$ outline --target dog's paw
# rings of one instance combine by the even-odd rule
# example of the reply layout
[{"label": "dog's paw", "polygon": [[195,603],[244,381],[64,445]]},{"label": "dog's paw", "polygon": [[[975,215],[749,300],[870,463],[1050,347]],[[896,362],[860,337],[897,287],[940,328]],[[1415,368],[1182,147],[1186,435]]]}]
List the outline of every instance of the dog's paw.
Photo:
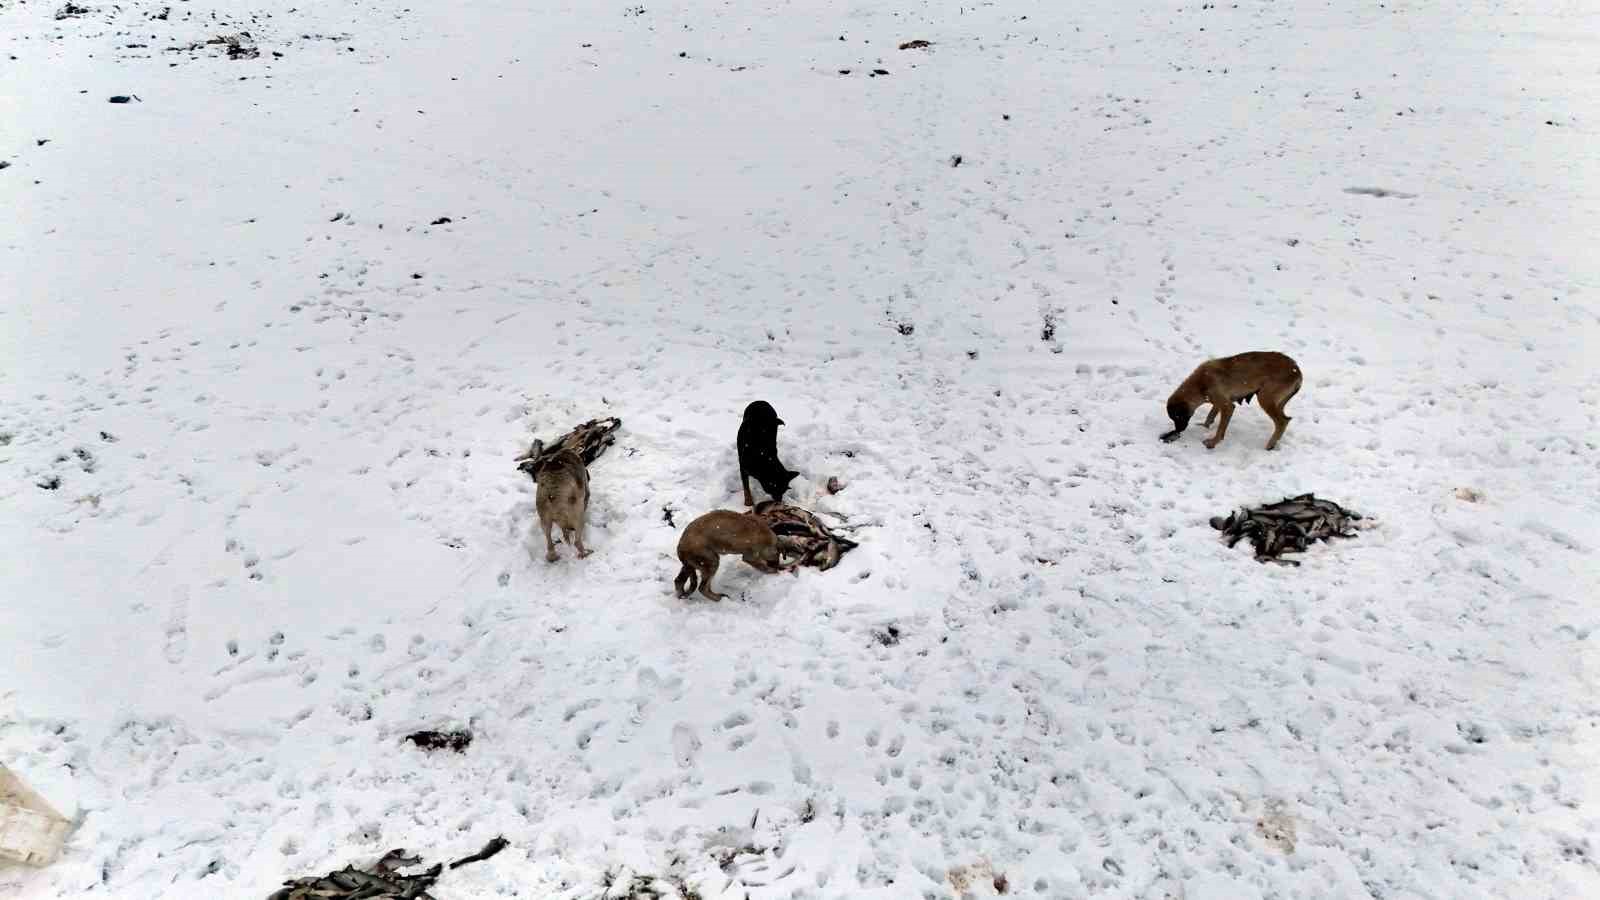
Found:
[{"label": "dog's paw", "polygon": [[1180,436],[1181,432],[1176,430],[1174,430],[1162,434],[1159,436],[1161,441],[1168,443],[1175,441]]},{"label": "dog's paw", "polygon": [[545,558],[548,563],[554,563],[558,561],[559,555],[555,551],[551,551],[546,554]]},{"label": "dog's paw", "polygon": [[595,551],[587,549],[577,551],[577,556],[580,558],[586,558],[591,555]]},{"label": "dog's paw", "polygon": [[1207,450],[1214,449],[1218,442],[1217,438],[1208,438],[1202,442]]}]

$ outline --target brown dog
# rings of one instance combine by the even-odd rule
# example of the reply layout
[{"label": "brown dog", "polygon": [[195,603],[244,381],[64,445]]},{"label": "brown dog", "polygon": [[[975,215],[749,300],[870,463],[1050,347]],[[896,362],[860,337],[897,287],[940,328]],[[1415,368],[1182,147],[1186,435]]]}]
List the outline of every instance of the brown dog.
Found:
[{"label": "brown dog", "polygon": [[1210,427],[1220,412],[1221,420],[1214,435],[1203,441],[1208,450],[1223,441],[1236,403],[1259,397],[1261,409],[1274,421],[1275,429],[1264,449],[1274,450],[1292,418],[1284,414],[1284,407],[1302,386],[1302,372],[1292,358],[1282,353],[1257,351],[1205,361],[1184,380],[1167,402],[1167,412],[1174,425],[1173,430],[1160,436],[1163,441],[1172,442],[1184,431],[1197,408],[1206,403],[1212,407],[1202,427]]},{"label": "brown dog", "polygon": [[683,565],[674,582],[678,598],[685,598],[698,587],[700,593],[708,599],[720,602],[726,596],[712,591],[711,580],[719,566],[720,556],[724,554],[740,554],[745,562],[762,572],[773,573],[783,571],[777,536],[767,524],[753,515],[726,510],[716,510],[698,517],[685,528],[677,547],[678,556]]},{"label": "brown dog", "polygon": [[555,562],[558,558],[552,535],[553,526],[560,525],[565,539],[573,543],[580,558],[587,557],[592,552],[585,547],[583,538],[589,499],[589,480],[586,467],[582,459],[576,452],[564,450],[542,462],[532,474],[536,482],[536,508],[547,545],[546,561]]}]

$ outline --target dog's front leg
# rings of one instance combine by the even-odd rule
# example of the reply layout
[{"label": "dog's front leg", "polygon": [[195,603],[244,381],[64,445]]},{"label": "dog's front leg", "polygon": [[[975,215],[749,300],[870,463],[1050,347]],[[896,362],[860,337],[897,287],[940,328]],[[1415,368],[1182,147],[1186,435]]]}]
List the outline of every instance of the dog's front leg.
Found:
[{"label": "dog's front leg", "polygon": [[1212,449],[1224,439],[1234,407],[1231,402],[1225,401],[1214,406],[1213,411],[1220,410],[1220,421],[1214,434],[1203,442],[1206,449]]}]

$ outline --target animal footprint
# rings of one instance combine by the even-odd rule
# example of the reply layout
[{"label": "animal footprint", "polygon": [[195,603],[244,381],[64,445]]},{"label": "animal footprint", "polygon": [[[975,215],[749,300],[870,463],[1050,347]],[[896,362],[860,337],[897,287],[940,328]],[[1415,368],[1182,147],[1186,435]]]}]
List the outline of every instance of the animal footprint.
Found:
[{"label": "animal footprint", "polygon": [[694,765],[696,757],[701,746],[701,741],[692,728],[686,724],[680,722],[672,728],[671,741],[675,759],[680,768],[689,768]]},{"label": "animal footprint", "polygon": [[587,750],[595,734],[606,724],[606,720],[599,720],[584,728],[579,734],[575,745],[581,750]]},{"label": "animal footprint", "polygon": [[563,722],[570,722],[581,713],[601,705],[598,699],[590,698],[568,707],[563,715]]},{"label": "animal footprint", "polygon": [[187,623],[188,605],[188,591],[181,588],[170,607],[165,632],[164,654],[169,663],[176,665],[182,662],[186,654],[188,641]]}]

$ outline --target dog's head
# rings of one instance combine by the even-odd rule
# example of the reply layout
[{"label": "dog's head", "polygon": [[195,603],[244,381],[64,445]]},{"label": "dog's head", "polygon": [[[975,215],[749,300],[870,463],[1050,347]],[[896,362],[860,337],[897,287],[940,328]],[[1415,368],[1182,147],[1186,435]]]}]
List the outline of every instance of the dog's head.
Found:
[{"label": "dog's head", "polygon": [[1175,439],[1180,433],[1186,429],[1192,416],[1194,409],[1189,403],[1180,397],[1175,395],[1167,401],[1167,413],[1174,426],[1173,430],[1163,435],[1162,440],[1169,441]]},{"label": "dog's head", "polygon": [[765,401],[754,401],[746,406],[744,413],[744,421],[751,424],[768,426],[774,428],[786,424],[778,416],[771,404]]},{"label": "dog's head", "polygon": [[758,554],[758,558],[764,563],[767,571],[775,573],[781,570],[783,561],[779,543],[775,542],[770,545],[762,547]]},{"label": "dog's head", "polygon": [[537,471],[541,464],[540,458],[543,452],[544,446],[543,441],[535,439],[527,451],[515,460],[516,467],[537,482]]},{"label": "dog's head", "polygon": [[780,499],[788,490],[793,480],[801,474],[797,471],[781,470],[778,474],[766,477],[758,477],[758,481],[769,495],[776,499]]}]

